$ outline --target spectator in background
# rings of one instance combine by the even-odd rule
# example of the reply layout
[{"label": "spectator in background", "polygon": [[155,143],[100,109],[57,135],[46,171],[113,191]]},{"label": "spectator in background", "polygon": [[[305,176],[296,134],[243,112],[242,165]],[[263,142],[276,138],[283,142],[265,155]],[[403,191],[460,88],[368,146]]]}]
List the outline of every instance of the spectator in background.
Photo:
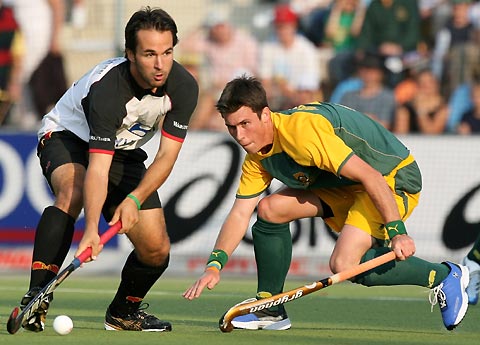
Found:
[{"label": "spectator in background", "polygon": [[309,40],[297,33],[298,23],[298,17],[288,5],[277,5],[275,9],[274,20],[275,37],[272,41],[264,42],[261,46],[259,75],[266,90],[272,109],[288,108],[300,104],[321,100],[319,62],[317,49]]},{"label": "spectator in background", "polygon": [[470,10],[469,15],[471,21],[477,29],[480,29],[480,1],[478,0],[470,7]]},{"label": "spectator in background", "polygon": [[430,60],[428,56],[418,56],[412,56],[414,59],[404,61],[405,78],[395,86],[394,90],[395,98],[398,107],[407,102],[412,101],[416,93],[417,87],[417,73],[426,69],[430,68]]},{"label": "spectator in background", "polygon": [[9,121],[8,116],[12,105],[19,100],[21,92],[21,85],[20,81],[21,75],[22,62],[24,51],[23,39],[13,12],[12,8],[5,6],[1,0],[0,1],[0,56],[2,57],[0,60],[0,125]]},{"label": "spectator in background", "polygon": [[448,105],[444,98],[440,92],[440,86],[438,80],[431,70],[427,69],[417,73],[416,78],[417,86],[414,98],[410,101],[399,107],[396,113],[395,120],[393,128],[393,132],[397,134],[419,133],[426,134],[440,134],[445,132],[449,112]]},{"label": "spectator in background", "polygon": [[332,87],[334,87],[341,81],[351,76],[354,72],[354,66],[356,43],[356,39],[360,33],[365,13],[365,7],[361,0],[336,0],[333,4],[330,12],[328,16],[327,23],[325,29],[325,39],[324,44],[333,48],[334,54],[333,58],[329,62],[329,80]]},{"label": "spectator in background", "polygon": [[257,75],[258,51],[258,43],[254,37],[248,33],[234,27],[229,22],[229,14],[220,8],[208,14],[205,24],[206,35],[193,34],[182,43],[180,49],[185,50],[189,45],[191,50],[196,44],[195,52],[203,58],[199,73],[199,79],[203,90],[200,96],[199,104],[188,127],[193,130],[225,130],[224,122],[215,107],[216,102],[220,95],[221,91],[227,82],[234,78],[244,74]]},{"label": "spectator in background", "polygon": [[399,82],[403,79],[403,66],[402,59],[409,54],[417,52],[417,46],[420,40],[421,35],[420,28],[420,17],[418,5],[416,0],[372,0],[367,8],[361,32],[358,38],[358,49],[360,54],[366,51],[375,51],[385,58],[385,64],[388,70],[386,78],[388,85],[393,88]]},{"label": "spectator in background", "polygon": [[23,61],[22,75],[21,79],[22,87],[22,95],[18,105],[15,109],[12,120],[15,125],[23,129],[34,130],[39,126],[39,122],[44,114],[39,114],[36,110],[31,89],[29,85],[30,78],[46,56],[50,53],[56,56],[61,55],[60,38],[60,32],[63,25],[65,8],[64,0],[9,0],[8,2],[12,7],[24,37],[26,50],[29,54]]},{"label": "spectator in background", "polygon": [[418,0],[419,11],[420,15],[420,26],[422,41],[420,44],[425,44],[428,51],[431,51],[435,41],[435,35],[444,25],[449,16],[448,12],[450,11],[449,6],[449,0]]},{"label": "spectator in background", "polygon": [[480,134],[480,75],[472,82],[471,89],[471,100],[473,104],[472,108],[463,114],[460,122],[457,128],[457,133],[464,135],[473,134]]},{"label": "spectator in background", "polygon": [[330,6],[338,0],[291,0],[288,2],[291,9],[297,14],[298,18],[299,31],[315,45],[318,47],[322,45],[325,38],[324,33]]},{"label": "spectator in background", "polygon": [[456,87],[465,82],[471,81],[472,69],[476,63],[480,60],[480,32],[471,21],[469,15],[471,7],[471,0],[450,0],[453,6],[450,18],[444,27],[437,33],[435,43],[432,59],[432,67],[435,74],[447,87],[445,93],[449,96]]},{"label": "spectator in background", "polygon": [[355,109],[368,115],[382,124],[386,128],[390,130],[396,106],[393,91],[386,87],[383,82],[384,78],[384,68],[383,59],[375,53],[366,53],[363,57],[358,59],[357,63],[358,75],[362,82],[360,90],[346,92],[341,99],[340,103],[353,109]]},{"label": "spectator in background", "polygon": [[449,110],[450,108],[449,118],[447,124],[447,131],[453,133],[457,133],[457,128],[464,114],[465,113],[472,109],[474,105],[472,101],[472,85],[477,82],[480,78],[480,59],[472,69],[472,81],[463,83],[459,85],[454,89],[452,94],[449,98]]}]

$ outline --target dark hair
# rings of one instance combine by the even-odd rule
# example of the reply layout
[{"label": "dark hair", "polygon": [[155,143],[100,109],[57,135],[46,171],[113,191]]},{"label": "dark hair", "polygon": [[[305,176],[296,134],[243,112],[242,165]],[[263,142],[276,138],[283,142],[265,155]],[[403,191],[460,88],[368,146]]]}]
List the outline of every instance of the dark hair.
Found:
[{"label": "dark hair", "polygon": [[253,77],[248,77],[244,75],[244,76],[236,78],[227,83],[216,105],[217,109],[224,118],[224,115],[234,113],[243,106],[249,107],[251,109],[260,116],[263,109],[268,106],[268,104],[265,90],[259,80]]},{"label": "dark hair", "polygon": [[177,33],[177,27],[175,22],[169,14],[160,8],[155,8],[153,9],[148,6],[136,12],[132,15],[125,28],[125,50],[130,50],[135,52],[137,44],[137,33],[139,30],[152,29],[159,31],[170,31],[173,38],[173,47],[177,44],[178,40]]}]

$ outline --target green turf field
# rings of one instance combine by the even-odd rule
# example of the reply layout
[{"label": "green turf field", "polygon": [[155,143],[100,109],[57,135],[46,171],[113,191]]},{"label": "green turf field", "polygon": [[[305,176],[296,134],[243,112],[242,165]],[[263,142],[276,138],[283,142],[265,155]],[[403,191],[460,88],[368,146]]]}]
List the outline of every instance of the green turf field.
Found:
[{"label": "green turf field", "polygon": [[[148,345],[152,344],[187,345],[280,344],[300,345],[304,344],[353,345],[415,344],[428,345],[452,344],[459,345],[480,344],[480,305],[471,307],[462,323],[456,330],[449,332],[444,329],[437,304],[432,314],[428,300],[428,290],[415,287],[368,288],[348,283],[335,285],[285,305],[292,323],[292,329],[285,331],[249,331],[235,330],[231,333],[221,333],[217,327],[219,318],[230,306],[252,295],[256,285],[254,279],[242,280],[225,277],[215,290],[207,292],[197,301],[186,301],[180,295],[193,280],[165,277],[157,283],[145,301],[150,303],[149,311],[172,323],[173,331],[169,333],[127,332],[108,332],[103,330],[103,319],[105,308],[113,296],[117,283],[117,277],[91,277],[72,274],[55,292],[55,300],[50,309],[45,331],[37,334],[21,331],[11,336],[6,330],[6,321],[11,310],[25,291],[28,277],[2,277],[0,287],[0,344],[49,344],[86,344],[90,345],[105,344]],[[51,324],[54,317],[61,314],[67,314],[73,319],[75,327],[70,335],[60,336],[53,331]],[[288,281],[286,288],[291,289],[309,281]]]}]

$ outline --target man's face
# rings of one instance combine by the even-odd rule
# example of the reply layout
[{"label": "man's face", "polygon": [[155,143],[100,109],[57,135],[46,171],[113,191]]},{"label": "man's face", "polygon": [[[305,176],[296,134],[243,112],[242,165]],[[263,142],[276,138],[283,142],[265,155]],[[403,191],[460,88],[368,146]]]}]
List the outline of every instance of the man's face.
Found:
[{"label": "man's face", "polygon": [[268,108],[265,108],[260,118],[258,116],[253,110],[243,105],[238,111],[224,116],[224,120],[230,134],[243,148],[248,153],[256,153],[266,146],[273,142],[273,135],[272,126],[269,125],[271,121]]},{"label": "man's face", "polygon": [[137,33],[137,44],[135,52],[128,50],[127,55],[131,63],[130,71],[138,84],[145,89],[151,89],[155,92],[157,88],[165,84],[173,64],[173,37],[171,31],[159,31],[152,29],[147,30],[139,30]]}]

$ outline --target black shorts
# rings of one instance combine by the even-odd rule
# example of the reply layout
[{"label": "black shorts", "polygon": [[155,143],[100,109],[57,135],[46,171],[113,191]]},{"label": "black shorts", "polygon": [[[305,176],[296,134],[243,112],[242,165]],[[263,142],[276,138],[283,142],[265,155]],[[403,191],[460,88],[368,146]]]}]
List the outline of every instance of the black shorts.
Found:
[{"label": "black shorts", "polygon": [[[144,162],[147,158],[147,154],[141,149],[138,148],[133,150],[119,150],[115,151],[109,173],[108,192],[106,200],[103,209],[103,214],[106,220],[110,219],[116,207],[124,200],[127,195],[137,187],[146,172],[146,168]],[[86,169],[88,165],[88,152],[89,148],[88,144],[71,132],[67,131],[48,133],[40,140],[37,149],[37,154],[40,160],[42,171],[52,191],[51,176],[52,172],[58,167],[67,163],[77,163],[83,165]],[[146,209],[161,208],[161,202],[157,192],[153,192],[142,204],[142,209]]]}]

